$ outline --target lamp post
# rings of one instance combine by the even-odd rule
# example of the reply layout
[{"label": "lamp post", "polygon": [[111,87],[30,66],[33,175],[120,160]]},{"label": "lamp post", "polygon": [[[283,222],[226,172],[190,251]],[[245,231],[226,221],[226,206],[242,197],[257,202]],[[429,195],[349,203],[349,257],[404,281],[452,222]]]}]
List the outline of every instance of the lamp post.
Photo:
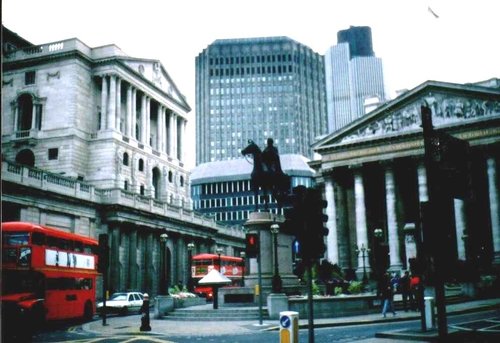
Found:
[{"label": "lamp post", "polygon": [[270,230],[273,237],[274,262],[274,273],[272,281],[272,289],[273,293],[277,293],[281,292],[282,282],[281,278],[279,274],[278,250],[277,237],[278,237],[279,229],[279,225],[275,223],[270,226]]},{"label": "lamp post", "polygon": [[365,264],[366,252],[367,252],[371,251],[369,249],[365,247],[364,243],[362,243],[360,248],[355,250],[357,251],[355,252],[361,252],[362,256],[363,275],[363,283],[366,284],[368,280],[366,270],[366,262]]},{"label": "lamp post", "polygon": [[192,251],[194,250],[195,246],[196,245],[192,242],[191,242],[187,244],[188,254],[188,263],[189,267],[188,272],[189,272],[187,284],[188,291],[191,292],[193,291],[192,278],[192,273],[193,275],[192,268]]},{"label": "lamp post", "polygon": [[160,236],[160,242],[162,243],[163,259],[162,258],[163,264],[163,268],[161,273],[162,277],[162,286],[164,287],[161,287],[160,292],[165,293],[163,294],[168,294],[168,272],[167,249],[166,244],[168,240],[168,234],[163,232]]},{"label": "lamp post", "polygon": [[222,275],[223,274],[222,271],[221,259],[221,255],[223,251],[223,249],[219,247],[219,248],[216,249],[216,252],[218,256],[218,263],[219,271]]},{"label": "lamp post", "polygon": [[242,282],[241,286],[244,287],[245,285],[244,279],[246,268],[246,261],[245,259],[246,255],[245,251],[241,251],[240,254],[241,259],[242,257]]}]

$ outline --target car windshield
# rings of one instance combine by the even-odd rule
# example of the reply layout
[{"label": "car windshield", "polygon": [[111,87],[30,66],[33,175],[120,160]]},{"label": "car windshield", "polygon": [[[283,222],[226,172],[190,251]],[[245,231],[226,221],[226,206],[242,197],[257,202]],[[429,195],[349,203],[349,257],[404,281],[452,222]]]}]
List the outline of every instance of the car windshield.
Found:
[{"label": "car windshield", "polygon": [[112,294],[109,300],[119,301],[126,300],[127,300],[127,294],[125,293],[116,293]]}]

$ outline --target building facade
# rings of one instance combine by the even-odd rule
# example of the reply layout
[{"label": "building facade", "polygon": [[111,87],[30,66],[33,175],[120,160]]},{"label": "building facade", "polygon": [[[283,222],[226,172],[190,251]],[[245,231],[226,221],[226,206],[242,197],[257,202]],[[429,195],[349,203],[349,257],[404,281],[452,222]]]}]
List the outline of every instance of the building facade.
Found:
[{"label": "building facade", "polygon": [[383,74],[382,60],[376,57],[373,51],[372,44],[371,29],[367,27],[352,27],[338,32],[338,44],[329,48],[325,54],[325,76],[329,133],[338,130],[366,113],[366,101],[375,98],[380,102],[384,102],[386,97]]},{"label": "building facade", "polygon": [[243,147],[250,138],[259,145],[263,145],[268,137],[272,137],[282,154],[300,154],[309,158],[313,156],[310,146],[317,136],[326,134],[326,107],[323,57],[302,44],[286,37],[258,38],[217,40],[201,52],[196,59],[196,164],[240,158],[239,147]]},{"label": "building facade", "polygon": [[[424,145],[421,124],[420,105],[430,104],[434,127],[469,143],[471,159],[470,176],[474,201],[455,199],[450,203],[450,211],[442,214],[449,217],[454,227],[449,233],[449,239],[443,249],[451,249],[454,260],[467,261],[482,271],[500,265],[500,234],[499,179],[498,169],[500,153],[500,83],[497,78],[477,84],[456,84],[428,81],[380,107],[342,129],[315,143],[315,151],[321,155],[321,159],[310,163],[317,172],[317,182],[323,185],[325,198],[328,202],[327,212],[328,216],[327,259],[345,269],[354,269],[359,276],[364,269],[368,271],[389,269],[396,271],[408,268],[408,259],[416,256],[415,231],[419,224],[420,203],[428,200],[427,176],[424,164]],[[381,256],[375,255],[381,245],[388,250]]]},{"label": "building facade", "polygon": [[[241,234],[220,227],[192,211],[189,174],[184,165],[186,137],[185,130],[190,108],[159,60],[129,57],[114,44],[92,48],[77,39],[15,49],[17,39],[12,39],[11,48],[3,50],[2,100],[2,220],[30,221],[97,238],[99,233],[109,233],[111,252],[110,284],[116,289],[136,288],[155,294],[162,290],[161,283],[187,282],[187,243],[193,241],[198,251],[207,251],[221,244],[229,255],[244,245]],[[4,30],[4,40],[9,40],[13,32]],[[165,232],[169,237],[168,243],[159,240]]]},{"label": "building facade", "polygon": [[[255,197],[250,185],[250,175],[252,171],[251,162],[241,158],[236,160],[211,162],[201,164],[193,170],[191,181],[192,196],[194,208],[197,212],[211,216],[218,222],[226,224],[240,226],[249,218],[249,214],[255,210]],[[302,185],[306,187],[312,187],[314,180],[314,172],[307,164],[308,160],[301,155],[285,154],[280,156],[281,165],[284,172],[291,177],[291,187]],[[269,195],[269,208],[272,214],[280,214],[276,202]],[[258,200],[259,207],[263,207],[262,191],[260,191],[261,196]]]}]

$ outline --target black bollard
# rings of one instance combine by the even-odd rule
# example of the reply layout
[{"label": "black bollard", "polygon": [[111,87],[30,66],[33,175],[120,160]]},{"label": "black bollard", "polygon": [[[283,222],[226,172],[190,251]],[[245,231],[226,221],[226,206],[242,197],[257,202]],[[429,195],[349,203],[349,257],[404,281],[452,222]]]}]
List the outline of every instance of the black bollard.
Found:
[{"label": "black bollard", "polygon": [[143,304],[141,308],[141,322],[140,331],[151,331],[150,321],[149,306],[149,296],[146,292],[144,295]]}]

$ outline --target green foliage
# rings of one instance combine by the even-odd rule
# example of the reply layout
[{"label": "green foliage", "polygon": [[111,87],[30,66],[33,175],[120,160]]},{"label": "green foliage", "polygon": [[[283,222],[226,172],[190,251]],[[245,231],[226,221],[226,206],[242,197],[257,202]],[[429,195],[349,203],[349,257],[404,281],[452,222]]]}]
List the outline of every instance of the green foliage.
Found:
[{"label": "green foliage", "polygon": [[169,290],[169,294],[178,294],[182,292],[187,292],[187,290],[186,286],[182,285],[182,289],[177,285],[173,286],[175,287],[170,287]]},{"label": "green foliage", "polygon": [[342,287],[335,287],[334,290],[334,295],[337,296],[343,293],[343,291]]},{"label": "green foliage", "polygon": [[349,293],[352,294],[358,294],[363,292],[364,288],[364,286],[362,282],[358,281],[353,281],[349,284],[348,289]]}]

